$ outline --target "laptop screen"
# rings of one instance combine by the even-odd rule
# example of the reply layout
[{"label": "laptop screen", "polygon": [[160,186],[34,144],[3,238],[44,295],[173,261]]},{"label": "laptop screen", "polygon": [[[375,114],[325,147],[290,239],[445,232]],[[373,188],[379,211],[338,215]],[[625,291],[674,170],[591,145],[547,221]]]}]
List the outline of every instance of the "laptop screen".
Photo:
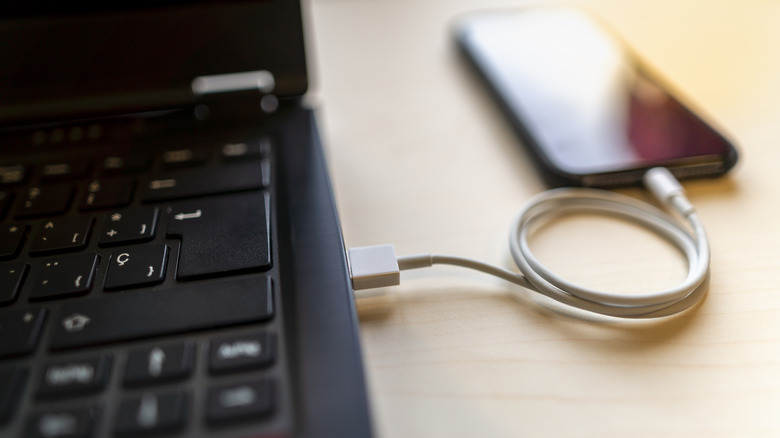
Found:
[{"label": "laptop screen", "polygon": [[274,75],[274,94],[281,97],[302,95],[306,90],[307,81],[300,6],[298,0],[238,1],[114,1],[96,5],[92,2],[4,1],[0,2],[0,90],[0,124],[80,117],[89,117],[177,107],[194,103],[192,80],[198,77],[265,70]]}]

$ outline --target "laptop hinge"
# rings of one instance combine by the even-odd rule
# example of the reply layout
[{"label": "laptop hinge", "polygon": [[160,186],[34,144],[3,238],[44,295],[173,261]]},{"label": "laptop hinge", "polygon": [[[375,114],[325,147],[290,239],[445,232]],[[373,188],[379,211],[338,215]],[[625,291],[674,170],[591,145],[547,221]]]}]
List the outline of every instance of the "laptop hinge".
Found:
[{"label": "laptop hinge", "polygon": [[279,100],[273,93],[276,83],[275,79],[272,73],[266,70],[213,75],[199,76],[192,80],[191,87],[196,102],[195,113],[197,118],[210,118],[216,116],[228,116],[232,113],[237,114],[249,109],[260,109],[263,114],[270,114],[276,111],[279,105]]}]

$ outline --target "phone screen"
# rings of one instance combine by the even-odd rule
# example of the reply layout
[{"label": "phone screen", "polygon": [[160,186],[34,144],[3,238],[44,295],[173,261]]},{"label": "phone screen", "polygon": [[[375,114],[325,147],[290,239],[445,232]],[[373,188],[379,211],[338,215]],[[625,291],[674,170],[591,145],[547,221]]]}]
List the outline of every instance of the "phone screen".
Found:
[{"label": "phone screen", "polygon": [[731,144],[667,91],[632,58],[621,44],[582,11],[562,8],[531,8],[522,11],[478,16],[462,28],[460,43],[502,100],[505,107],[522,126],[545,164],[562,173],[576,176],[615,172],[658,166],[708,165],[717,167],[702,172],[723,173],[735,163],[736,152]]}]

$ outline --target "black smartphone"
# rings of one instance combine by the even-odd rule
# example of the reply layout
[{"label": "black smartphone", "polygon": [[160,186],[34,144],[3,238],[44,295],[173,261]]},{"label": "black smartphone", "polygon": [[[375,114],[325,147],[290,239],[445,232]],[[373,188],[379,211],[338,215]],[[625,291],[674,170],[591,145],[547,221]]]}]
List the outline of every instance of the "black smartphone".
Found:
[{"label": "black smartphone", "polygon": [[737,160],[737,152],[732,143],[686,106],[620,41],[588,12],[577,8],[557,6],[532,6],[517,10],[479,13],[464,17],[456,23],[455,33],[458,45],[492,92],[530,152],[548,184],[611,187],[638,184],[646,169],[659,166],[668,167],[679,179],[720,176],[733,167]]}]

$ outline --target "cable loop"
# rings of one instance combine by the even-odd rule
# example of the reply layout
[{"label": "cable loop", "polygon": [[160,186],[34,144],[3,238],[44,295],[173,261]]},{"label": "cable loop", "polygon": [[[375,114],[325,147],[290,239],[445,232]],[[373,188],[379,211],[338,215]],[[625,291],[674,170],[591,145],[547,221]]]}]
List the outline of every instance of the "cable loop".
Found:
[{"label": "cable loop", "polygon": [[[466,267],[496,276],[542,294],[567,305],[610,316],[625,318],[654,318],[676,314],[693,306],[706,292],[709,281],[710,252],[708,239],[702,223],[691,204],[686,198],[682,187],[669,170],[655,167],[646,172],[643,179],[646,187],[665,206],[674,210],[688,221],[691,232],[682,223],[666,212],[649,204],[624,195],[604,190],[584,188],[559,188],[546,191],[531,199],[516,217],[510,232],[510,251],[521,274],[468,258],[449,256],[423,254],[396,258],[401,270],[444,264]],[[635,295],[627,295],[590,289],[565,280],[546,268],[534,255],[528,242],[528,235],[534,228],[562,215],[582,212],[611,215],[637,223],[667,240],[682,251],[688,261],[688,275],[679,285],[660,291]]]},{"label": "cable loop", "polygon": [[[536,291],[565,304],[602,314],[626,318],[643,318],[667,316],[681,311],[693,305],[705,293],[709,272],[709,245],[702,225],[695,212],[689,212],[687,218],[696,235],[691,234],[682,224],[670,215],[651,205],[627,196],[603,190],[580,188],[561,188],[547,191],[533,198],[517,215],[510,233],[510,250],[519,270]],[[657,292],[634,295],[626,295],[595,290],[577,285],[558,276],[543,266],[533,254],[528,243],[528,233],[536,227],[553,219],[571,213],[588,213],[607,214],[634,222],[661,236],[680,249],[687,259],[689,271],[685,280],[678,286]]]}]

